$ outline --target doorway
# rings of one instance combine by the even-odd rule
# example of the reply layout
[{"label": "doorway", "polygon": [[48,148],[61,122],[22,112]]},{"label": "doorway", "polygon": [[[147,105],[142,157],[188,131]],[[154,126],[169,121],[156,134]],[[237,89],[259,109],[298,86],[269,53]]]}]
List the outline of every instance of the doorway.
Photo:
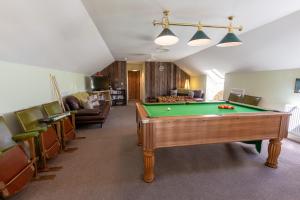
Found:
[{"label": "doorway", "polygon": [[130,71],[128,71],[128,99],[131,100],[140,101],[140,71],[134,70]]}]

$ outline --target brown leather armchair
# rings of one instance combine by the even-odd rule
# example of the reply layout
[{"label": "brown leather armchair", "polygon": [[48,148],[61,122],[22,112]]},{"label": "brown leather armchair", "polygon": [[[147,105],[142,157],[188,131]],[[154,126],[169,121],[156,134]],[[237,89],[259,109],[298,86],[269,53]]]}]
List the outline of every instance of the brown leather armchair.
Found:
[{"label": "brown leather armchair", "polygon": [[100,102],[100,105],[92,109],[84,109],[83,105],[82,107],[80,103],[80,102],[76,97],[72,96],[69,96],[65,98],[65,106],[67,110],[72,111],[76,111],[75,114],[75,120],[76,124],[98,124],[98,123],[102,126],[102,125],[107,117],[110,110],[110,106],[109,102],[103,101]]}]

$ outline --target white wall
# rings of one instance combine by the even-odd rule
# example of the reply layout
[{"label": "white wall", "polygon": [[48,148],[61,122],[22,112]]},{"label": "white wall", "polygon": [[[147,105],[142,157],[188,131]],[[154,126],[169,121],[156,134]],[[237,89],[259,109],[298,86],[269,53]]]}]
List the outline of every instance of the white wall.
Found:
[{"label": "white wall", "polygon": [[235,88],[246,89],[246,94],[263,97],[261,102],[260,106],[268,108],[277,109],[283,109],[285,104],[300,104],[300,94],[294,93],[295,79],[300,77],[300,69],[295,69],[293,70],[279,70],[271,71],[249,72],[240,72],[230,73],[226,74],[225,79],[225,99],[227,99],[229,95],[231,88]]},{"label": "white wall", "polygon": [[22,109],[41,104],[55,100],[55,97],[51,86],[49,77],[50,73],[56,76],[57,81],[62,94],[67,95],[74,92],[86,90],[86,77],[82,74],[62,71],[26,65],[21,64],[17,64],[0,61],[0,92],[1,96],[0,101],[0,115],[16,111]]}]

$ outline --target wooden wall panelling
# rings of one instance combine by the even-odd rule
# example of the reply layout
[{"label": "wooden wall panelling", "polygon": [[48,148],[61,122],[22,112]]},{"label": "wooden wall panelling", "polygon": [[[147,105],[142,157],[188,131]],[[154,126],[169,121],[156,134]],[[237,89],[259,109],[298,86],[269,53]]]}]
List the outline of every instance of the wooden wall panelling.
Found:
[{"label": "wooden wall panelling", "polygon": [[[145,81],[146,97],[155,97],[165,95],[169,95],[171,89],[182,88],[184,88],[185,81],[186,79],[190,79],[190,76],[173,63],[167,62],[146,62],[145,65]],[[164,68],[161,72],[160,67],[161,66],[165,67]]]},{"label": "wooden wall panelling", "polygon": [[113,88],[114,89],[118,88],[127,89],[127,79],[126,62],[124,61],[116,61],[114,62],[102,70],[100,73],[105,76],[109,76],[108,77],[110,81],[110,84]]}]

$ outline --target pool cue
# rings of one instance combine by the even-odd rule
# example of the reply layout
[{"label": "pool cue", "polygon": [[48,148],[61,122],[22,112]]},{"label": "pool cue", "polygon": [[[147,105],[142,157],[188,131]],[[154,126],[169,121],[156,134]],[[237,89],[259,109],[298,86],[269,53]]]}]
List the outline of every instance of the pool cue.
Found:
[{"label": "pool cue", "polygon": [[60,105],[61,105],[63,112],[67,111],[66,110],[64,106],[62,97],[57,83],[55,76],[50,74],[52,86],[53,86],[55,93]]}]

